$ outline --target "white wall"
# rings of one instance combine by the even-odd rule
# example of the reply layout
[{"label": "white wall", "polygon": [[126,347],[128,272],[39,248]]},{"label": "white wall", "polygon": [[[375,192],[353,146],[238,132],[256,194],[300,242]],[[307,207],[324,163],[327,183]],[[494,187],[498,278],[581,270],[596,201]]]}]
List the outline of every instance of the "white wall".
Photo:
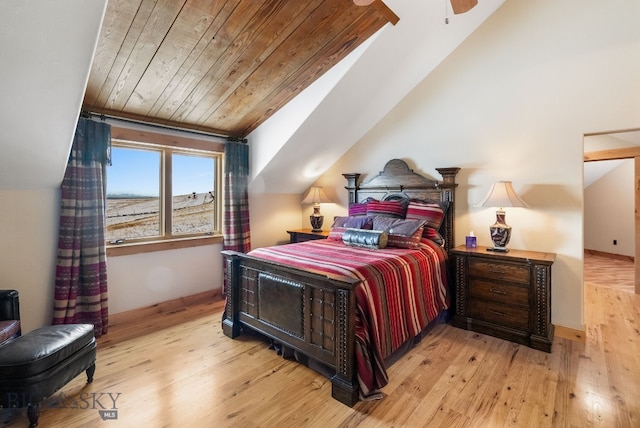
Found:
[{"label": "white wall", "polygon": [[[482,245],[490,244],[487,228],[495,218],[493,210],[472,207],[481,199],[495,180],[509,179],[530,208],[507,211],[507,219],[514,229],[511,247],[558,253],[553,269],[552,319],[555,324],[583,329],[583,217],[583,192],[582,177],[583,133],[639,128],[640,90],[637,77],[640,73],[640,3],[635,0],[559,0],[544,2],[508,1],[450,56],[317,181],[335,193],[340,204],[321,209],[326,217],[346,213],[345,171],[366,173],[364,179],[379,172],[387,160],[397,157],[406,159],[415,170],[437,177],[434,167],[458,166],[463,168],[459,176],[456,243],[460,244],[467,230],[474,229]],[[0,234],[1,286],[17,288],[23,296],[25,331],[50,321],[57,235],[58,201],[57,191],[4,191],[0,193]],[[158,255],[160,262],[144,257],[109,261],[110,284],[125,277],[132,280],[110,295],[116,308],[133,293],[126,307],[145,306],[156,299],[154,293],[131,290],[156,273],[154,265],[169,263],[172,276],[186,279],[194,269],[202,274],[192,289],[183,283],[163,296],[195,294],[210,277],[212,290],[220,286],[215,265],[202,271],[199,264],[217,260],[219,247],[208,250],[178,251]],[[285,195],[286,199],[251,196],[252,236],[256,247],[287,240],[286,229],[303,226],[307,214],[294,200],[302,195]],[[259,221],[266,211],[270,217],[268,222]],[[277,193],[279,189],[265,189],[264,193]]]},{"label": "white wall", "polygon": [[[635,257],[635,217],[634,186],[634,159],[625,159],[615,168],[586,188],[584,192],[584,248],[608,253]],[[601,161],[597,163],[615,162],[619,161]],[[617,245],[613,245],[613,240],[617,240]]]},{"label": "white wall", "polygon": [[[0,191],[0,289],[17,289],[20,294],[22,326],[25,333],[41,326],[51,324],[55,279],[56,253],[58,234],[59,190],[26,191]],[[109,313],[113,314],[211,290],[220,290],[222,282],[222,261],[220,244],[190,248],[108,258]]]},{"label": "white wall", "polygon": [[251,247],[256,248],[281,244],[289,242],[289,236],[286,230],[305,228],[308,226],[302,224],[300,217],[301,205],[301,196],[297,194],[259,193],[261,194],[250,194],[249,200],[251,236]]},{"label": "white wall", "polygon": [[50,324],[52,319],[58,225],[59,201],[59,192],[55,190],[33,190],[11,191],[0,190],[0,289],[16,289],[20,292],[22,331],[27,332],[41,326]]},{"label": "white wall", "polygon": [[434,167],[461,166],[456,209],[456,243],[461,244],[466,231],[475,230],[481,245],[490,245],[487,228],[495,218],[494,210],[474,207],[494,182],[503,179],[512,180],[516,191],[531,207],[507,210],[507,221],[513,228],[511,247],[557,253],[552,276],[552,322],[570,328],[583,329],[583,191],[582,176],[583,134],[598,131],[637,128],[640,124],[640,88],[637,77],[640,73],[640,26],[636,24],[640,11],[640,3],[630,0],[580,2],[561,0],[552,2],[507,2],[318,181],[324,185],[335,188],[346,206],[346,194],[337,190],[344,186],[342,172],[360,172],[374,175],[390,158],[403,158],[417,171],[437,177]]},{"label": "white wall", "polygon": [[109,314],[114,314],[212,290],[221,290],[223,273],[222,266],[221,245],[209,245],[189,248],[154,252],[108,258],[107,271],[109,294]]}]

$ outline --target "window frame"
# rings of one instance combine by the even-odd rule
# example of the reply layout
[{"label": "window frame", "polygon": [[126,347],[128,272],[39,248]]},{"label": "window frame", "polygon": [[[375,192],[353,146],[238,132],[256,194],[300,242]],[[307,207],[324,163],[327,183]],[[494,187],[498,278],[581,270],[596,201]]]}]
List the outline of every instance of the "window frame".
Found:
[{"label": "window frame", "polygon": [[[106,242],[108,256],[116,256],[133,254],[222,243],[223,191],[224,171],[223,173],[224,143],[221,138],[198,138],[180,135],[166,134],[112,126],[112,146],[117,147],[156,150],[161,151],[160,180],[160,203],[161,209],[160,218],[162,235],[158,237],[141,238],[116,244]],[[183,155],[205,155],[214,159],[215,177],[215,197],[214,232],[187,234],[173,234],[171,229],[170,218],[173,208],[171,199],[166,196],[172,191],[171,158],[173,153]]]}]

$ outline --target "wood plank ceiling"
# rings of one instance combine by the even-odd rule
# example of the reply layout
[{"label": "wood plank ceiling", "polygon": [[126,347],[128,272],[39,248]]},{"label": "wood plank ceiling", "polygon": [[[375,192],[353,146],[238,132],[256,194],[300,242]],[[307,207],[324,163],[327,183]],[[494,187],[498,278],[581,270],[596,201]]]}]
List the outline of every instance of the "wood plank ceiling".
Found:
[{"label": "wood plank ceiling", "polygon": [[83,110],[93,113],[243,138],[389,21],[395,24],[399,18],[380,0],[376,0],[371,6],[359,7],[349,0],[109,0],[83,103]]}]

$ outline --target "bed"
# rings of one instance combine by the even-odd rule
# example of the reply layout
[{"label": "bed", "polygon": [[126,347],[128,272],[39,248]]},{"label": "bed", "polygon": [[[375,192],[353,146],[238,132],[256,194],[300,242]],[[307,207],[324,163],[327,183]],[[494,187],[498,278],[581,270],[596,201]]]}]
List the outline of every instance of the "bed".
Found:
[{"label": "bed", "polygon": [[[436,322],[440,322],[450,306],[451,287],[447,253],[453,247],[456,175],[460,168],[438,168],[442,181],[433,180],[413,172],[403,160],[393,159],[386,164],[381,172],[363,183],[359,183],[360,173],[344,173],[349,199],[349,215],[342,219],[347,226],[355,219],[369,218],[378,227],[363,231],[348,227],[333,227],[328,239],[256,249],[247,254],[224,250],[226,277],[226,305],[222,323],[223,333],[233,339],[248,329],[265,335],[286,354],[293,355],[300,361],[320,370],[332,379],[332,397],[351,407],[361,399],[377,398],[387,381],[386,367],[399,358]],[[409,218],[409,212],[416,214],[415,210],[406,209],[399,221],[376,210],[399,205],[416,207],[437,206],[442,207],[442,218],[434,236],[422,232],[426,227],[407,239],[395,232],[415,221]],[[346,236],[353,232],[377,236],[378,241],[364,246],[351,244]],[[388,223],[398,226],[381,233],[376,231]],[[395,245],[376,247],[379,241],[388,241]],[[364,214],[357,212],[362,206],[370,210]]]}]

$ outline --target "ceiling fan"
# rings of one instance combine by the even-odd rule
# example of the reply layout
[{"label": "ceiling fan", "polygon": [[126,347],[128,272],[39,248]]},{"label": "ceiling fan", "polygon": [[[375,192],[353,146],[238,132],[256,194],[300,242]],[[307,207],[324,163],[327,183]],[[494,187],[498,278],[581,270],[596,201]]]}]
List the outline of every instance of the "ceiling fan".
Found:
[{"label": "ceiling fan", "polygon": [[[470,10],[478,4],[478,0],[450,0],[453,10],[454,14],[459,14],[464,13]],[[376,0],[353,0],[354,4],[358,6],[364,6],[369,5]]]}]

